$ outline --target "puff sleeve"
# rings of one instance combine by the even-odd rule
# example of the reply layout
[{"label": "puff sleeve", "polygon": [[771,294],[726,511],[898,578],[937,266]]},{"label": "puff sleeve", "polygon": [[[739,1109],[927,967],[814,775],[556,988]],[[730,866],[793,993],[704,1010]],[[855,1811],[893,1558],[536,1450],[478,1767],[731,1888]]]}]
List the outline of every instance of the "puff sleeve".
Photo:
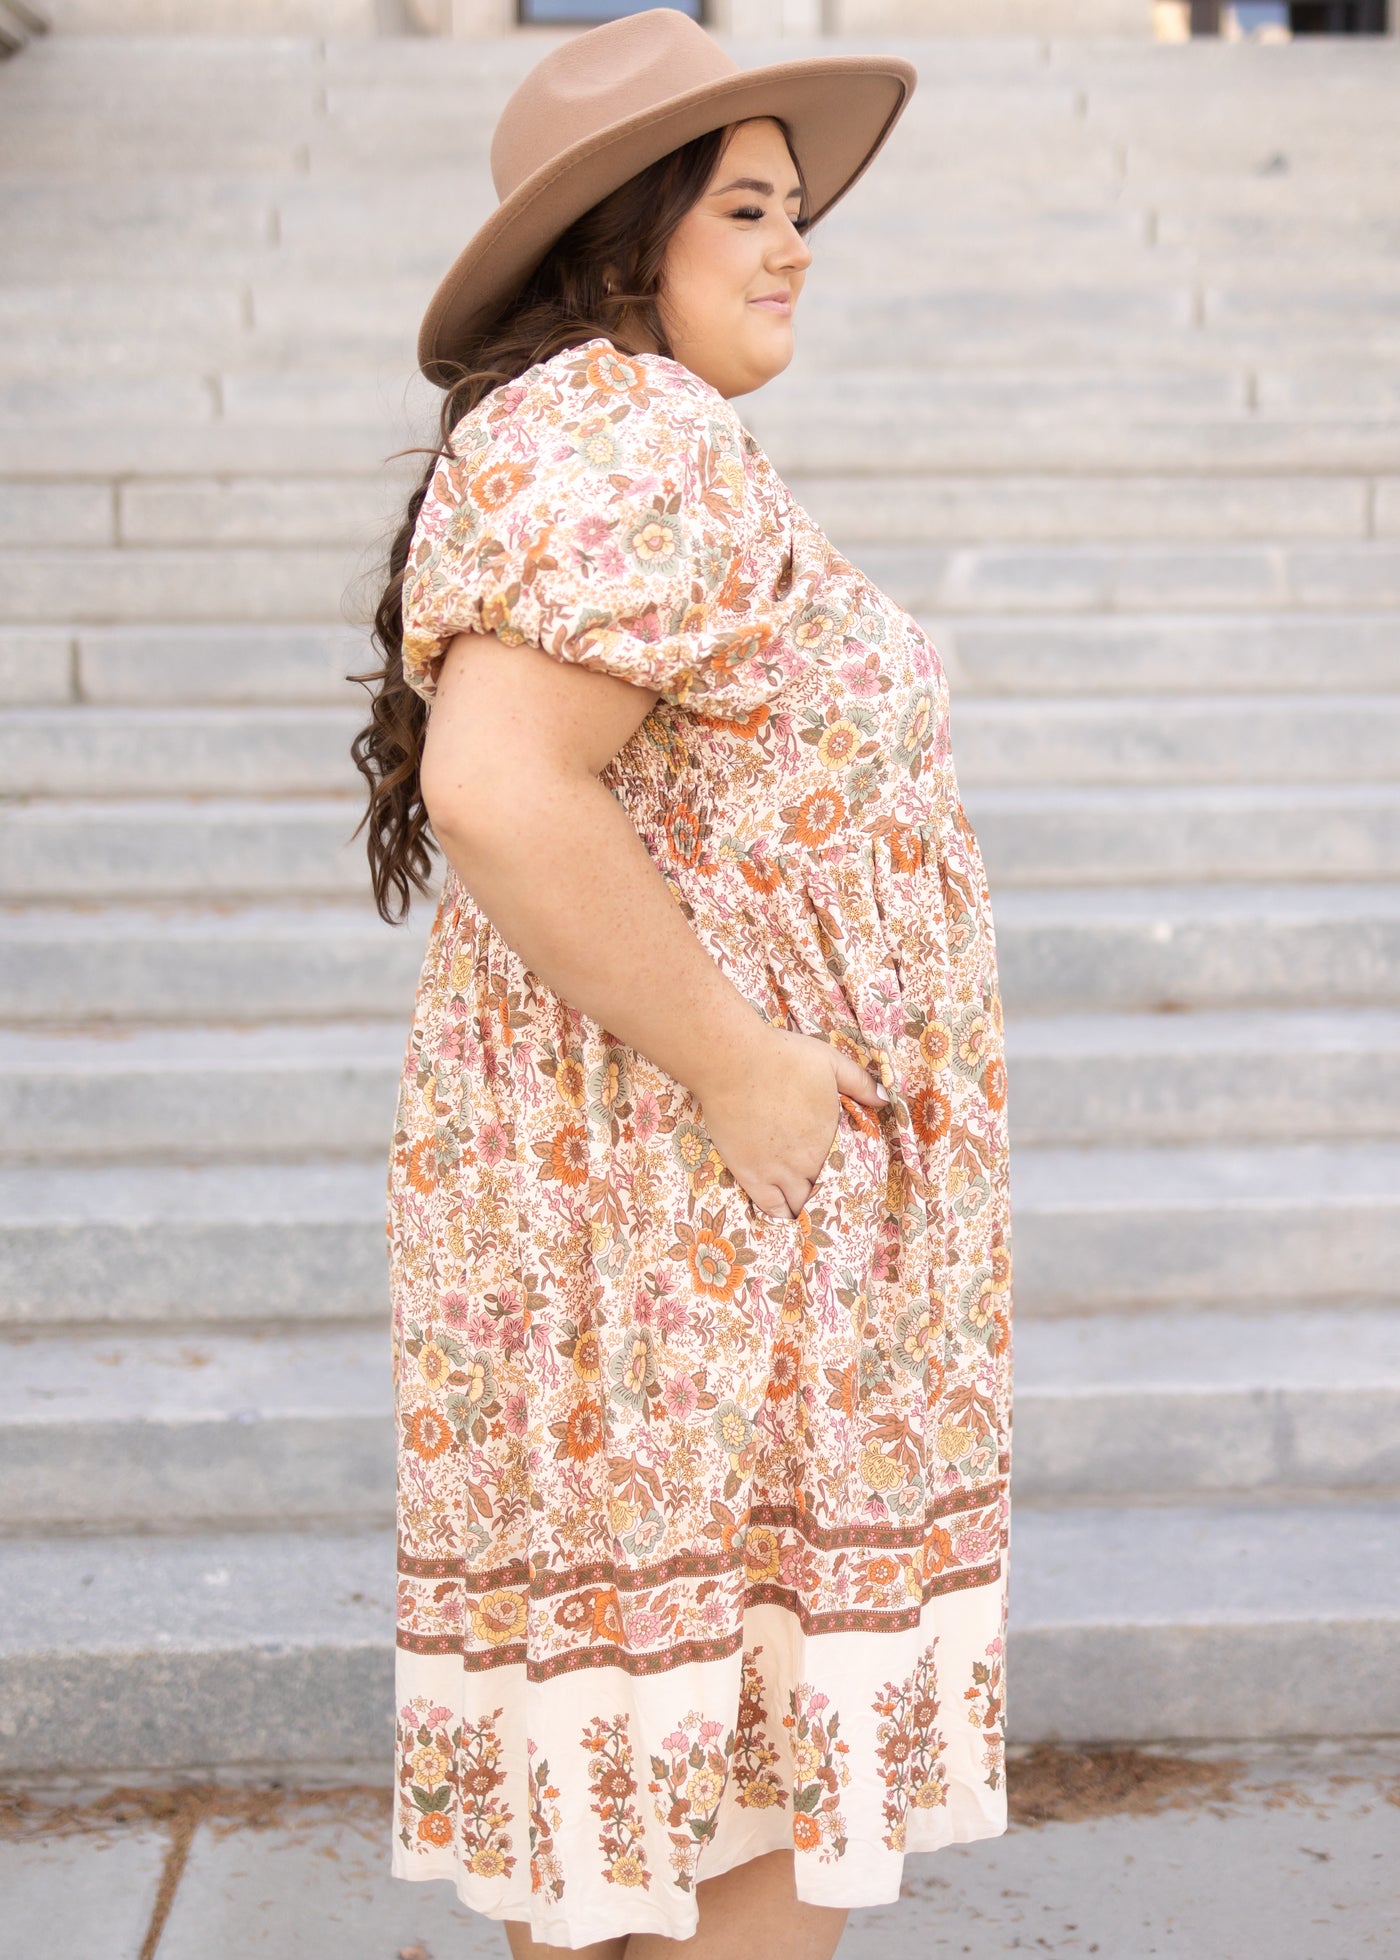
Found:
[{"label": "puff sleeve", "polygon": [[743,427],[726,399],[679,364],[661,356],[622,357],[604,342],[556,356],[487,396],[453,431],[454,461],[440,465],[422,505],[405,571],[403,664],[410,686],[431,699],[445,646],[460,631],[486,632],[656,691],[673,702],[725,694],[754,639],[742,579],[752,521]]}]

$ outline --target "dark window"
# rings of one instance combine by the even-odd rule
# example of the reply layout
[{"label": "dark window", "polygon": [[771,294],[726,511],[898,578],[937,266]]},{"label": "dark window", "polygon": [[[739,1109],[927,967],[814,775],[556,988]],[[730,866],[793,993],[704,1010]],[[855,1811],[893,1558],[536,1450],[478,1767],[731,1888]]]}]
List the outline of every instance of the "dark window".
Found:
[{"label": "dark window", "polygon": [[646,11],[658,4],[668,5],[698,21],[704,20],[704,0],[517,0],[518,19],[523,24],[563,25],[567,24],[594,25]]},{"label": "dark window", "polygon": [[[1288,27],[1293,35],[1348,35],[1385,34],[1388,30],[1388,0],[1238,0],[1234,11],[1240,27],[1247,32],[1266,21],[1276,20]],[[1191,31],[1193,35],[1218,35],[1223,0],[1191,0]],[[1400,0],[1389,0],[1391,6],[1400,5]]]},{"label": "dark window", "polygon": [[1303,0],[1303,4],[1291,4],[1289,8],[1290,26],[1294,34],[1382,34],[1387,31],[1386,0]]}]

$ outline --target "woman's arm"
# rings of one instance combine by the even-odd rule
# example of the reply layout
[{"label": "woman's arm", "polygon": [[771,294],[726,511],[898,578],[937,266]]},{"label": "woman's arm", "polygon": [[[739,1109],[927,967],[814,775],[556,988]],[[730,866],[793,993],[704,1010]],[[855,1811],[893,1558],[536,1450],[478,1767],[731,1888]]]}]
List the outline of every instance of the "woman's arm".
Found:
[{"label": "woman's arm", "polygon": [[720,1155],[760,1209],[796,1215],[835,1135],[838,1091],[875,1105],[883,1096],[864,1068],[826,1043],[771,1026],[730,982],[699,942],[626,813],[597,777],[659,698],[626,682],[560,661],[529,645],[507,647],[492,635],[459,634],[444,654],[426,735],[419,779],[434,834],[461,881],[520,958],[559,995],[686,1086],[700,1101]]}]

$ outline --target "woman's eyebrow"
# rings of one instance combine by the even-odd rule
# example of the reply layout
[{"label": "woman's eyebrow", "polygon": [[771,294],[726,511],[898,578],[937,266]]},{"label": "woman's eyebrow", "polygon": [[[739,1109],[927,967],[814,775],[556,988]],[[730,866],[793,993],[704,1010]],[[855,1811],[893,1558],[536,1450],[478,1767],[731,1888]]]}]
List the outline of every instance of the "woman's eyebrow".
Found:
[{"label": "woman's eyebrow", "polygon": [[[750,178],[740,178],[712,192],[714,196],[724,195],[735,190],[750,190],[764,196],[773,196],[776,188],[771,182]],[[788,198],[801,197],[801,186],[794,186],[787,194]]]}]

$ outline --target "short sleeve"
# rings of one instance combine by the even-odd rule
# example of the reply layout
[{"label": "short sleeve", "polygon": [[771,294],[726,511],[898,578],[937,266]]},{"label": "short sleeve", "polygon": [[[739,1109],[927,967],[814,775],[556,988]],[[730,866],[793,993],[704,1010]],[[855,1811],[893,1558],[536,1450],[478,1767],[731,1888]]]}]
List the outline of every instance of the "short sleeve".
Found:
[{"label": "short sleeve", "polygon": [[405,571],[403,665],[410,686],[431,699],[445,647],[459,631],[486,632],[653,690],[675,702],[720,691],[752,629],[739,594],[751,520],[742,426],[725,398],[673,360],[657,356],[625,357],[595,343],[555,357],[487,396],[453,431],[454,460],[439,467],[423,503]]}]

